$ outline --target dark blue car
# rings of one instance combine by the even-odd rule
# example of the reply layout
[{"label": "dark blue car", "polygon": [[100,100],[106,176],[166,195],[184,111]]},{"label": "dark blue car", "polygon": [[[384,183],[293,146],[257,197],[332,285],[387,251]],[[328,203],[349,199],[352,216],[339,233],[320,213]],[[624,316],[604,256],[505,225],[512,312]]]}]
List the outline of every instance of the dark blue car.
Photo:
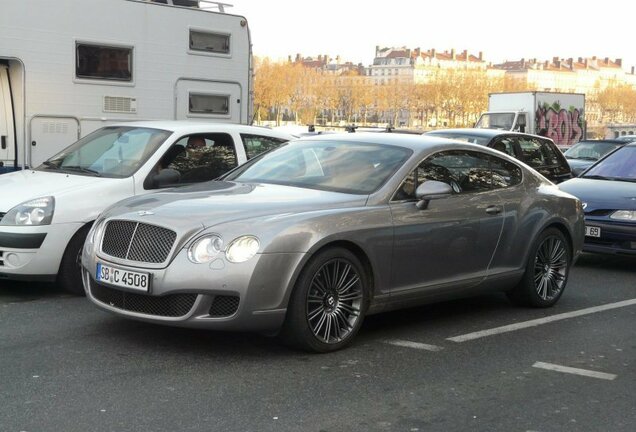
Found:
[{"label": "dark blue car", "polygon": [[561,189],[577,197],[582,200],[585,212],[586,234],[583,251],[616,254],[636,255],[636,143],[631,143],[617,149],[596,163],[577,178],[565,182],[559,185]]}]

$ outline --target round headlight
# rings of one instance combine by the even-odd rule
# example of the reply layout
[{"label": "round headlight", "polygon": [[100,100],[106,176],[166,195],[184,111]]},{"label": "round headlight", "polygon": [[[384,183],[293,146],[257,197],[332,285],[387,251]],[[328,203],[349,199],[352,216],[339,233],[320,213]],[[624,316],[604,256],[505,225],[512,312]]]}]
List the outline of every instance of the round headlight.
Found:
[{"label": "round headlight", "polygon": [[259,240],[253,236],[244,236],[234,239],[228,246],[226,253],[227,260],[234,263],[239,263],[247,261],[254,256],[258,252],[260,245]]},{"label": "round headlight", "polygon": [[190,247],[188,251],[188,258],[194,263],[206,263],[211,261],[222,251],[223,245],[223,241],[218,235],[209,235],[197,239]]}]

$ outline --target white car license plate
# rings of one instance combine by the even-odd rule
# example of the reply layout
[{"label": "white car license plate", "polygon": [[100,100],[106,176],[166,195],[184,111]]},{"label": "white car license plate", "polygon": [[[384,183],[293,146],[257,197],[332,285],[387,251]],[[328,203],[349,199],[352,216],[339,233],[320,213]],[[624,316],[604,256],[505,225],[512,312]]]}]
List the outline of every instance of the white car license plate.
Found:
[{"label": "white car license plate", "polygon": [[104,282],[113,285],[138,291],[147,292],[149,291],[150,283],[150,275],[147,273],[138,272],[116,268],[99,263],[97,263],[97,267],[96,278],[98,282]]},{"label": "white car license plate", "polygon": [[600,227],[590,226],[586,226],[585,229],[585,235],[591,237],[597,237],[595,238],[601,237],[601,229]]}]

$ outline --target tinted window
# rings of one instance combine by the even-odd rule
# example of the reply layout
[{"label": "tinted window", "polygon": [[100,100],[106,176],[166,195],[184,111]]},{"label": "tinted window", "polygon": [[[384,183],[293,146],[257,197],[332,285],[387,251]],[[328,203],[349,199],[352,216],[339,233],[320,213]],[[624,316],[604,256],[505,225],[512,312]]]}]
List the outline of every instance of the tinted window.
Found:
[{"label": "tinted window", "polygon": [[579,142],[565,152],[564,155],[569,159],[597,160],[604,155],[608,153],[615,148],[620,146],[620,144],[604,142],[591,142]]},{"label": "tinted window", "polygon": [[250,159],[255,156],[259,154],[270,150],[278,147],[282,144],[287,140],[257,135],[245,134],[240,134],[243,141],[248,159]]},{"label": "tinted window", "polygon": [[122,81],[132,81],[132,48],[101,46],[103,45],[76,44],[76,78],[83,78]]},{"label": "tinted window", "polygon": [[513,157],[516,157],[515,148],[516,138],[512,137],[504,137],[506,138],[497,139],[490,147],[497,150],[507,154]]},{"label": "tinted window", "polygon": [[486,191],[492,188],[491,181],[491,175],[488,155],[471,151],[448,151],[438,153],[427,158],[411,173],[406,178],[394,196],[394,200],[415,199],[415,191],[419,185],[428,180],[439,181],[451,185],[455,193],[470,193]]},{"label": "tinted window", "polygon": [[190,33],[190,49],[194,50],[203,51],[214,53],[229,54],[230,50],[230,34],[223,34],[199,31],[191,30]]},{"label": "tinted window", "polygon": [[225,95],[217,95],[195,94],[191,93],[189,96],[189,112],[197,114],[208,114],[225,115],[229,114],[229,96]]},{"label": "tinted window", "polygon": [[238,166],[234,143],[230,135],[226,134],[201,134],[185,137],[176,142],[162,157],[156,170],[158,172],[163,169],[172,169],[179,173],[178,185],[212,180]]},{"label": "tinted window", "polygon": [[522,155],[523,161],[529,165],[534,168],[541,167],[548,165],[547,161],[542,150],[542,144],[538,140],[529,138],[520,138],[519,143]]},{"label": "tinted window", "polygon": [[522,171],[518,166],[511,162],[501,159],[497,157],[491,156],[490,161],[490,167],[492,171],[492,188],[503,188],[518,185],[522,180]]}]

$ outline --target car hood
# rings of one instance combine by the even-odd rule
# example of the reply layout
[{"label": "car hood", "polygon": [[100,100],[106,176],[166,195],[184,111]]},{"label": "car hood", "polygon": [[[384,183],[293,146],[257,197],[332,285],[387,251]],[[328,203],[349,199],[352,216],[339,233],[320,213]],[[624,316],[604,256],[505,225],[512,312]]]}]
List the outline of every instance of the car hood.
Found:
[{"label": "car hood", "polygon": [[280,216],[305,212],[366,205],[367,195],[356,195],[280,185],[253,183],[240,183],[213,181],[189,187],[179,188],[140,197],[135,197],[122,201],[104,212],[104,217],[142,221],[147,223],[176,228],[180,231],[187,231],[197,226],[205,228],[224,223],[267,216]]},{"label": "car hood", "polygon": [[49,172],[29,170],[24,170],[0,175],[0,212],[6,212],[17,205],[29,200],[41,197],[52,196],[56,197],[69,191],[73,191],[84,188],[99,182],[107,182],[113,179],[87,176],[56,172]]},{"label": "car hood", "polygon": [[559,188],[579,198],[582,202],[586,204],[585,211],[587,214],[591,211],[602,209],[611,209],[636,210],[636,183],[617,181],[593,179],[575,178],[558,185]]}]

